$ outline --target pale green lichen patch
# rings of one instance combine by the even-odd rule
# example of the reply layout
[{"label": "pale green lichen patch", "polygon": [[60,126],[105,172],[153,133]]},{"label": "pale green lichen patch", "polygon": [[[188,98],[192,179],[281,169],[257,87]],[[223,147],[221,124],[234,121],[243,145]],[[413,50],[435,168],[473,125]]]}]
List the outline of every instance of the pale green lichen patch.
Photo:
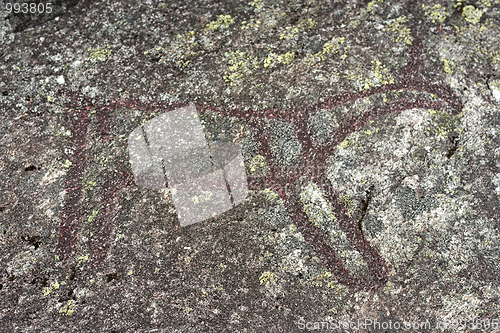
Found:
[{"label": "pale green lichen patch", "polygon": [[316,225],[320,225],[322,219],[331,220],[335,220],[335,216],[331,208],[322,197],[322,194],[316,184],[311,183],[307,186],[304,189],[300,194],[301,200],[304,205],[303,209],[306,213],[311,221],[315,223]]},{"label": "pale green lichen patch", "polygon": [[478,3],[486,7],[491,7],[495,5],[499,5],[500,4],[500,0],[478,0]]},{"label": "pale green lichen patch", "polygon": [[259,28],[261,24],[261,21],[257,19],[253,18],[248,21],[243,21],[241,25],[241,29],[244,30],[255,28]]},{"label": "pale green lichen patch", "polygon": [[254,0],[251,4],[252,7],[254,7],[254,10],[259,11],[257,10],[261,10],[264,6],[264,0]]},{"label": "pale green lichen patch", "polygon": [[425,16],[427,20],[433,23],[442,23],[445,21],[449,14],[441,4],[436,4],[432,6],[422,4],[422,8],[424,11]]},{"label": "pale green lichen patch", "polygon": [[[288,40],[293,38],[299,34],[299,32],[312,29],[317,25],[317,23],[314,19],[309,18],[307,19],[298,20],[300,21],[295,25],[291,26],[287,26],[282,29],[280,35],[280,39]],[[286,16],[286,14],[284,15],[280,15],[282,16]]]},{"label": "pale green lichen patch", "polygon": [[161,2],[163,3],[159,3],[157,7],[158,10],[162,11],[166,11],[168,8],[168,4]]},{"label": "pale green lichen patch", "polygon": [[354,202],[350,196],[351,195],[346,195],[342,196],[341,200],[348,211],[346,213],[350,218],[355,207],[354,206]]},{"label": "pale green lichen patch", "polygon": [[394,77],[390,74],[389,70],[377,59],[372,61],[371,62],[371,68],[366,77],[364,74],[367,71],[359,67],[353,70],[347,72],[346,77],[349,81],[353,83],[359,90],[364,90],[369,89],[373,87],[390,84],[393,84],[395,81]]},{"label": "pale green lichen patch", "polygon": [[363,8],[358,12],[354,19],[349,22],[349,26],[353,28],[354,28],[358,27],[361,22],[366,21],[369,16],[373,14],[374,10],[379,7],[385,1],[383,0],[375,0],[371,1]]},{"label": "pale green lichen patch", "polygon": [[264,193],[266,194],[267,200],[271,201],[269,202],[274,202],[278,197],[278,196],[275,192],[270,189],[264,189],[263,192]]},{"label": "pale green lichen patch", "polygon": [[379,128],[375,128],[374,130],[370,129],[367,129],[362,132],[367,135],[372,135],[379,132]]},{"label": "pale green lichen patch", "polygon": [[232,86],[236,85],[241,82],[243,78],[252,74],[254,70],[259,68],[258,60],[257,57],[252,56],[242,51],[238,50],[237,51],[225,52],[225,60],[228,65],[226,70],[223,76],[224,81],[228,83]]},{"label": "pale green lichen patch", "polygon": [[325,279],[328,279],[332,277],[332,275],[330,272],[326,271],[326,272],[311,276],[311,283],[313,286],[320,287],[322,286]]},{"label": "pale green lichen patch", "polygon": [[99,211],[100,210],[93,210],[91,214],[88,218],[88,222],[91,223],[95,221],[98,215]]},{"label": "pale green lichen patch", "polygon": [[304,58],[304,62],[309,65],[312,66],[322,61],[325,61],[329,56],[334,55],[339,55],[339,59],[343,60],[347,58],[348,47],[345,43],[345,37],[335,37],[329,41],[324,44],[322,50],[314,54],[310,54]]},{"label": "pale green lichen patch", "polygon": [[60,285],[57,281],[53,283],[48,287],[45,287],[42,292],[43,296],[47,296],[52,292],[55,290],[58,290],[60,287]]},{"label": "pale green lichen patch", "polygon": [[393,84],[395,81],[391,74],[389,72],[387,68],[383,66],[381,62],[379,60],[375,60],[370,63],[372,63],[372,67],[371,72],[373,79],[369,80],[368,82],[365,78],[365,82],[364,89],[367,89],[369,85],[370,86]]},{"label": "pale green lichen patch", "polygon": [[443,62],[443,69],[446,74],[452,74],[453,72],[454,62],[450,60],[443,58],[439,59]]},{"label": "pale green lichen patch", "polygon": [[271,286],[276,283],[274,273],[268,271],[264,271],[259,278],[260,284],[263,285],[267,286]]},{"label": "pale green lichen patch", "polygon": [[266,165],[265,157],[261,155],[258,155],[254,156],[250,164],[250,172],[253,173],[261,172],[265,169]]},{"label": "pale green lichen patch", "polygon": [[332,273],[328,271],[324,271],[324,272],[312,275],[310,278],[310,282],[312,286],[320,288],[325,286],[328,290],[327,296],[334,301],[338,301],[347,294],[347,289],[343,286],[338,283]]},{"label": "pale green lichen patch", "polygon": [[302,26],[303,26],[307,29],[314,29],[312,28],[316,27],[317,23],[314,19],[309,18],[302,21]]},{"label": "pale green lichen patch", "polygon": [[290,26],[289,27],[285,27],[283,32],[280,35],[280,39],[284,39],[287,40],[292,38],[298,34],[299,32],[299,28],[295,26],[294,27]]},{"label": "pale green lichen patch", "polygon": [[93,189],[97,184],[97,182],[92,180],[91,180],[88,179],[83,182],[83,186],[85,189],[85,190],[89,191]]},{"label": "pale green lichen patch", "polygon": [[72,315],[74,312],[74,305],[73,300],[69,300],[64,306],[59,309],[59,312],[61,315],[68,316]]},{"label": "pale green lichen patch", "polygon": [[89,254],[84,254],[86,255],[81,255],[77,257],[77,260],[80,265],[83,262],[89,261],[90,259],[90,258]]},{"label": "pale green lichen patch", "polygon": [[281,54],[277,54],[273,52],[270,52],[263,62],[263,67],[266,68],[272,68],[276,67],[281,64],[283,65],[287,65],[291,64],[294,59],[295,55],[295,52],[289,52]]},{"label": "pale green lichen patch", "polygon": [[[177,34],[175,38],[177,42],[181,44],[181,46],[187,46],[192,47],[196,45],[195,38],[196,34],[194,30],[191,30],[183,34]],[[162,47],[160,46],[156,48],[157,51],[161,51]]]},{"label": "pale green lichen patch", "polygon": [[432,115],[433,121],[433,128],[432,128],[434,135],[438,135],[444,138],[448,138],[449,134],[453,132],[461,133],[464,128],[458,127],[459,119],[461,115],[453,116],[444,111],[434,110],[431,109],[427,111]]},{"label": "pale green lichen patch", "polygon": [[394,20],[383,28],[383,32],[384,31],[390,32],[394,40],[398,43],[403,42],[408,45],[412,45],[413,39],[410,28],[407,24],[409,20],[406,16],[401,16]]},{"label": "pale green lichen patch", "polygon": [[244,29],[248,22],[250,27],[255,24],[254,28],[261,28],[261,31],[275,28],[279,27],[278,34],[280,34],[285,30],[284,27],[286,25],[284,21],[287,16],[285,12],[274,4],[269,2],[261,1],[257,1],[250,4],[252,5],[255,16],[248,21],[244,21],[242,28]]},{"label": "pale green lichen patch", "polygon": [[368,3],[366,7],[366,12],[368,13],[372,12],[373,8],[383,3],[384,0],[373,0]]},{"label": "pale green lichen patch", "polygon": [[[174,59],[177,66],[183,68],[187,67],[191,62],[193,57],[199,53],[194,51],[198,44],[196,40],[196,33],[193,29],[183,34],[178,34],[173,42],[173,47],[175,51]],[[156,48],[156,52],[165,52],[161,46]]]},{"label": "pale green lichen patch", "polygon": [[338,145],[338,150],[346,149],[348,148],[357,149],[360,147],[358,141],[359,143],[359,135],[351,135],[347,137]]},{"label": "pale green lichen patch", "polygon": [[112,53],[112,50],[109,44],[104,44],[103,46],[95,48],[88,48],[87,50],[89,54],[88,55],[87,60],[93,63],[106,61]]},{"label": "pale green lichen patch", "polygon": [[229,15],[219,15],[218,19],[216,20],[211,22],[206,25],[205,30],[210,31],[214,31],[220,29],[226,29],[231,25],[235,23],[235,20]]},{"label": "pale green lichen patch", "polygon": [[467,22],[474,24],[478,24],[480,21],[482,16],[482,12],[481,9],[478,9],[471,5],[468,5],[463,8],[462,15]]}]

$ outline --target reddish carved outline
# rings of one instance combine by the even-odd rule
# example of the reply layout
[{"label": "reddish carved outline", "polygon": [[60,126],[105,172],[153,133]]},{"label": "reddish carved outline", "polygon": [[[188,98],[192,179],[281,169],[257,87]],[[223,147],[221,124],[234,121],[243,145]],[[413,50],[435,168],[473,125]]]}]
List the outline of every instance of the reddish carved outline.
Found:
[{"label": "reddish carved outline", "polygon": [[[410,50],[410,57],[402,78],[395,83],[372,88],[357,92],[347,92],[317,103],[295,110],[266,109],[262,110],[227,108],[208,103],[195,105],[200,115],[208,111],[213,111],[225,116],[245,119],[253,128],[259,137],[260,153],[264,156],[269,167],[267,176],[256,178],[249,175],[248,180],[251,190],[260,190],[271,187],[279,194],[305,239],[316,252],[320,254],[326,267],[332,271],[340,283],[356,289],[367,289],[378,288],[387,282],[389,273],[387,264],[376,249],[368,241],[354,220],[347,215],[346,209],[324,173],[318,175],[310,173],[308,165],[325,165],[328,159],[336,150],[338,145],[351,133],[363,127],[370,120],[400,111],[417,108],[447,110],[454,114],[460,113],[463,107],[460,99],[448,86],[430,83],[420,76],[421,57],[422,45],[420,39],[416,38]],[[59,252],[64,260],[74,254],[77,234],[83,214],[78,210],[84,193],[81,185],[87,160],[85,142],[88,124],[87,110],[98,108],[99,118],[102,124],[99,130],[101,140],[106,141],[112,140],[108,132],[112,125],[110,114],[116,108],[125,107],[139,109],[146,111],[162,111],[167,112],[186,105],[182,104],[143,103],[137,100],[113,101],[106,106],[97,106],[87,98],[82,98],[79,94],[67,93],[71,98],[72,102],[69,106],[76,110],[71,125],[74,135],[73,142],[76,148],[66,182],[67,200],[61,219],[59,241]],[[324,195],[331,205],[340,227],[345,233],[353,246],[367,263],[370,274],[364,277],[353,276],[341,261],[326,240],[320,229],[310,222],[304,211],[300,200],[298,188],[290,190],[290,184],[300,187],[304,178],[321,184]],[[404,99],[393,101],[382,107],[376,107],[358,117],[345,120],[332,135],[327,145],[320,146],[315,144],[307,129],[308,117],[319,109],[331,108],[349,103],[372,95],[399,90],[430,93],[437,96],[441,101],[412,100]],[[119,204],[116,198],[117,193],[133,183],[130,170],[122,170],[117,174],[110,173],[101,190],[101,197],[107,205],[103,213],[98,216],[98,234],[93,243],[93,259],[98,265],[105,259],[111,235],[114,217]],[[271,153],[267,138],[265,121],[271,119],[283,120],[295,125],[295,133],[302,146],[302,162],[295,168],[304,172],[292,174],[279,167]]]}]

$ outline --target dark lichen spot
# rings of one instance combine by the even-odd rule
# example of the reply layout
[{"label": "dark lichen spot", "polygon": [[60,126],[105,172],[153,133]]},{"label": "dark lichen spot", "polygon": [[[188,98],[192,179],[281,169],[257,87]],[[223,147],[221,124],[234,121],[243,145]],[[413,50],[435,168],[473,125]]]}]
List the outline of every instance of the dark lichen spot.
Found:
[{"label": "dark lichen spot", "polygon": [[71,273],[69,278],[70,280],[74,280],[76,276],[76,268],[77,267],[73,266],[71,268]]},{"label": "dark lichen spot", "polygon": [[41,243],[41,237],[39,236],[22,236],[21,238],[25,241],[27,242],[36,249],[38,249]]},{"label": "dark lichen spot", "polygon": [[37,276],[39,277],[35,277],[31,282],[32,285],[39,284],[41,284],[43,286],[48,286],[48,282],[49,280],[47,276],[42,276],[44,277]]},{"label": "dark lichen spot", "polygon": [[112,272],[114,273],[110,273],[106,275],[106,282],[108,283],[114,280],[117,280],[118,278],[118,276],[116,272]]},{"label": "dark lichen spot", "polygon": [[69,301],[70,300],[76,300],[74,296],[74,288],[69,288],[66,293],[66,295],[63,295],[59,300],[60,303]]},{"label": "dark lichen spot", "polygon": [[358,220],[358,227],[363,233],[363,220],[366,215],[368,208],[368,206],[372,196],[372,193],[374,186],[372,185],[367,192],[366,197],[367,198],[362,199],[360,206],[361,206],[361,216]]},{"label": "dark lichen spot", "polygon": [[452,157],[455,153],[458,147],[458,135],[454,132],[452,132],[449,136],[449,141],[451,145],[447,152],[446,156],[448,159]]},{"label": "dark lichen spot", "polygon": [[37,167],[33,165],[31,165],[27,167],[23,170],[27,172],[38,170],[40,170],[40,167]]}]

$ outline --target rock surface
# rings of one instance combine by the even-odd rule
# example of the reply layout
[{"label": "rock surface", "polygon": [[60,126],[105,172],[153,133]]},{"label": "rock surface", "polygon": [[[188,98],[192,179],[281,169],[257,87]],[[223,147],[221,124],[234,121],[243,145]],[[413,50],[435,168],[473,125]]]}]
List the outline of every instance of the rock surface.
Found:
[{"label": "rock surface", "polygon": [[[362,332],[391,332],[411,323],[413,331],[500,331],[499,287],[500,225],[500,94],[499,1],[283,1],[111,1],[57,0],[51,14],[9,14],[3,6],[0,12],[0,300],[0,332],[291,332],[333,327],[351,321]],[[138,189],[131,175],[126,139],[133,130],[155,116],[195,102],[209,139],[240,144],[252,191],[242,203],[218,217],[186,227],[180,227],[169,190]],[[445,326],[466,320],[467,326]]]}]

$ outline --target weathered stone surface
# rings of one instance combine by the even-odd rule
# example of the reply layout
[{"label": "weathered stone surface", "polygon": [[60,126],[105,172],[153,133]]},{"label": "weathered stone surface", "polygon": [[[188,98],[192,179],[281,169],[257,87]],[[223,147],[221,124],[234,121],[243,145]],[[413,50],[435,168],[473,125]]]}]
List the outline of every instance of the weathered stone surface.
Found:
[{"label": "weathered stone surface", "polygon": [[[299,331],[307,322],[371,320],[380,322],[427,321],[434,332],[438,322],[470,319],[480,323],[498,323],[500,223],[499,1],[297,1],[278,2],[259,0],[234,2],[180,1],[53,1],[53,15],[15,15],[0,11],[0,258],[0,332],[142,332]],[[250,192],[239,205],[211,220],[180,228],[171,193],[166,189],[141,189],[134,182],[126,143],[131,132],[151,119],[194,102],[209,141],[241,145]],[[368,325],[359,331],[383,331]]]}]

